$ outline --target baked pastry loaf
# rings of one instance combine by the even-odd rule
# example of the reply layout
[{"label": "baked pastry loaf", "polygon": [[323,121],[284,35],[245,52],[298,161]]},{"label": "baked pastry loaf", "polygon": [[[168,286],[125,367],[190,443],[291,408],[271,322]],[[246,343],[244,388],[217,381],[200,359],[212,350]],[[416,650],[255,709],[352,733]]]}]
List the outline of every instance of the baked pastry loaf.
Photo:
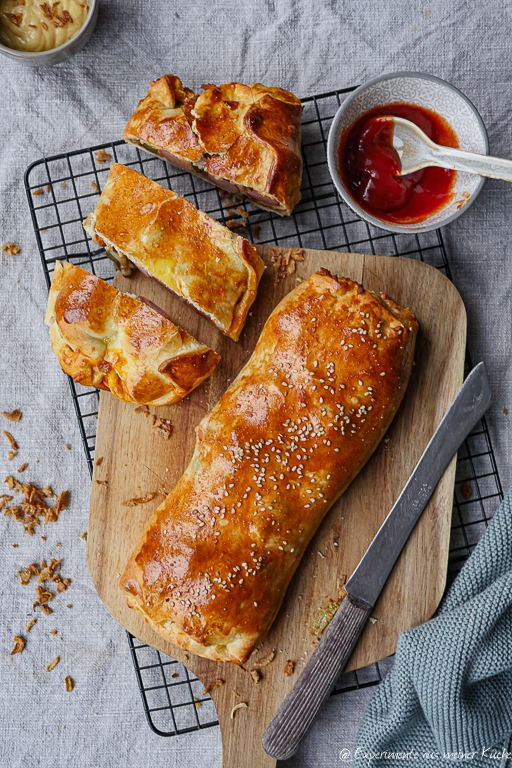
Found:
[{"label": "baked pastry loaf", "polygon": [[140,299],[123,293],[99,278],[68,262],[56,262],[48,303],[45,321],[49,327],[52,347],[64,371],[78,383],[110,391],[118,399],[139,404],[162,405],[179,401],[211,374],[220,360],[220,356],[178,327],[160,310]]},{"label": "baked pastry loaf", "polygon": [[202,95],[183,87],[180,79],[173,75],[165,75],[151,83],[148,94],[140,103],[126,126],[123,137],[126,141],[165,158],[178,167],[205,178],[233,194],[245,196],[257,206],[287,216],[299,201],[302,173],[301,140],[301,102],[291,93],[280,88],[264,86],[258,83],[249,85],[233,82],[221,85],[204,85]]},{"label": "baked pastry loaf", "polygon": [[251,358],[211,412],[199,423],[194,455],[182,478],[149,520],[121,578],[120,587],[128,595],[128,605],[139,611],[154,629],[167,640],[191,652],[218,661],[244,662],[268,632],[306,547],[327,511],[353,480],[379,444],[402,400],[412,368],[417,326],[414,316],[384,295],[375,295],[349,279],[337,278],[322,269],[281,300],[266,324]]},{"label": "baked pastry loaf", "polygon": [[192,305],[195,309],[210,320],[225,334],[237,341],[244,326],[249,309],[256,296],[258,284],[265,267],[255,248],[247,241],[197,209],[188,201],[134,170],[119,164],[112,164],[108,179],[95,209],[84,222],[84,227],[94,240],[116,256],[124,275],[130,274],[130,262]]}]

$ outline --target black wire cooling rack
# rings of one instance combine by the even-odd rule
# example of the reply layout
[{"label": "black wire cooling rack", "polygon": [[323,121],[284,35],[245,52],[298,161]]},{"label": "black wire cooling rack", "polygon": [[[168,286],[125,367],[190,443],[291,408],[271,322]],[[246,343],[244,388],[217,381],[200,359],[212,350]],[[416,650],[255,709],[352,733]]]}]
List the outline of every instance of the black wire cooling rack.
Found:
[{"label": "black wire cooling rack", "polygon": [[[114,277],[113,265],[106,256],[85,234],[81,223],[94,208],[109,171],[107,159],[130,166],[188,198],[199,208],[224,222],[233,215],[224,208],[219,191],[211,185],[121,141],[117,141],[42,159],[31,164],[25,175],[25,185],[34,228],[48,288],[56,260],[66,259],[109,281]],[[304,99],[303,128],[304,175],[301,201],[290,217],[282,218],[246,204],[242,205],[249,213],[246,223],[249,239],[266,244],[359,252],[419,259],[435,267],[452,279],[440,231],[415,234],[392,234],[373,227],[358,218],[337,196],[329,174],[326,159],[326,141],[331,121],[345,94],[353,89],[344,89]],[[158,735],[169,736],[216,725],[216,713],[210,697],[202,695],[202,684],[181,664],[142,643],[128,633],[128,641],[148,724]],[[458,571],[480,538],[503,495],[487,426],[483,418],[459,450],[453,511],[449,563],[449,582]],[[68,379],[89,467],[92,474],[99,397],[96,390],[84,388]],[[386,660],[341,676],[332,692],[337,694],[378,684],[393,660]],[[467,357],[466,371],[472,367]]]}]

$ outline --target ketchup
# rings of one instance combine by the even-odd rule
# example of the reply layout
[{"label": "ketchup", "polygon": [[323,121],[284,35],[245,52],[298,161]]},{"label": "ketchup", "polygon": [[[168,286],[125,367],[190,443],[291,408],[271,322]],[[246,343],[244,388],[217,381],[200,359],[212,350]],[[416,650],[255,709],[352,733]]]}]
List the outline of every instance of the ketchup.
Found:
[{"label": "ketchup", "polygon": [[339,148],[338,161],[340,174],[355,200],[364,210],[383,221],[400,224],[420,222],[445,205],[452,197],[451,191],[456,175],[456,171],[434,167],[428,167],[403,177],[399,175],[401,167],[399,157],[392,144],[393,123],[384,117],[390,115],[404,118],[418,125],[431,140],[443,146],[458,147],[457,137],[446,121],[439,115],[425,108],[404,103],[395,103],[369,110],[349,128],[342,137]]}]

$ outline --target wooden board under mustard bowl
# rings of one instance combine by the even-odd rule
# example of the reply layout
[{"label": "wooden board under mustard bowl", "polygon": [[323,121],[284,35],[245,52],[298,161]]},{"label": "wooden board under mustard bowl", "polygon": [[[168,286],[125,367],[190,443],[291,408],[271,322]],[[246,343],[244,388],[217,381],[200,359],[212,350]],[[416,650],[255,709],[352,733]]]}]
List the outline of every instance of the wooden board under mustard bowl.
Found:
[{"label": "wooden board under mustard bowl", "polygon": [[[95,456],[104,460],[94,469],[87,545],[88,567],[99,596],[115,618],[138,639],[184,663],[205,685],[221,677],[226,683],[211,692],[223,736],[223,768],[268,768],[276,765],[262,750],[261,738],[268,721],[291,688],[316,644],[308,629],[329,599],[337,599],[343,579],[350,575],[399,494],[463,380],[466,316],[462,300],[454,286],[442,273],[420,261],[401,258],[307,250],[295,273],[276,283],[270,247],[257,246],[267,267],[246,326],[238,344],[224,336],[182,301],[139,272],[127,279],[118,274],[114,282],[120,289],[147,297],[168,312],[175,322],[222,355],[215,373],[186,399],[176,405],[150,409],[160,417],[170,419],[175,429],[169,441],[152,429],[151,419],[135,412],[135,406],[101,392]],[[138,613],[128,608],[117,582],[147,520],[184,471],[194,450],[196,425],[214,405],[251,354],[267,317],[286,293],[321,267],[363,283],[367,289],[383,292],[416,315],[420,327],[412,377],[403,402],[382,444],[347,491],[328,513],[295,574],[277,618],[261,648],[243,668],[210,661],[183,652],[153,632]],[[446,577],[455,470],[455,458],[445,473],[403,551],[372,613],[377,621],[366,626],[346,670],[365,666],[395,652],[399,632],[430,619],[443,595]],[[261,669],[262,679],[256,686],[247,671],[273,648],[277,655],[272,663]],[[135,507],[123,506],[123,501],[157,491],[154,501]],[[283,674],[284,661],[293,660],[296,669],[290,677]],[[242,701],[249,705],[230,718],[233,707]]]}]

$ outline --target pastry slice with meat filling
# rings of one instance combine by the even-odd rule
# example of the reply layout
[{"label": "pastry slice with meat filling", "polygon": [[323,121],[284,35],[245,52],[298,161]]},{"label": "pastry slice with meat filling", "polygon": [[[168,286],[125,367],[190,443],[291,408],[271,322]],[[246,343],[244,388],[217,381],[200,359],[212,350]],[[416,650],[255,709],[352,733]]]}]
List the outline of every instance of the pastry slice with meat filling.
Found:
[{"label": "pastry slice with meat filling", "polygon": [[138,105],[123,134],[126,141],[166,159],[176,166],[202,177],[234,195],[245,197],[259,207],[288,216],[299,201],[302,172],[301,141],[301,122],[302,106],[300,100],[286,90],[257,83],[248,85],[236,82],[219,85],[203,85],[203,93],[197,94],[182,85],[181,80],[173,75],[165,75],[151,82],[148,94]]},{"label": "pastry slice with meat filling", "polygon": [[255,299],[259,282],[265,266],[256,250],[249,242],[193,206],[189,201],[135,171],[120,164],[112,164],[109,176],[94,212],[85,220],[84,227],[96,243],[106,248],[107,252],[118,264],[124,275],[129,275],[134,265],[147,275],[156,279],[191,305],[225,334],[237,341],[244,326],[249,309]]},{"label": "pastry slice with meat filling", "polygon": [[78,383],[110,391],[118,399],[139,404],[165,405],[180,401],[213,372],[220,359],[219,355],[193,338],[185,331],[174,325],[165,313],[147,300],[123,293],[99,278],[68,262],[56,262],[49,298],[45,321],[49,327],[52,348],[64,371]]}]

